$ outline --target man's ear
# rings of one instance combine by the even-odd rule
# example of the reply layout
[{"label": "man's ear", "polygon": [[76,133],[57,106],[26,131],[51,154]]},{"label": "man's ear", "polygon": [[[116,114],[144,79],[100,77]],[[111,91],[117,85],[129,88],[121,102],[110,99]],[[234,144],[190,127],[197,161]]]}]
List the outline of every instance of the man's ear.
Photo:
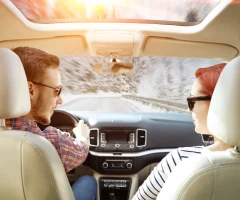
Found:
[{"label": "man's ear", "polygon": [[34,94],[34,84],[32,82],[28,81],[28,85],[29,89],[30,98],[32,101]]}]

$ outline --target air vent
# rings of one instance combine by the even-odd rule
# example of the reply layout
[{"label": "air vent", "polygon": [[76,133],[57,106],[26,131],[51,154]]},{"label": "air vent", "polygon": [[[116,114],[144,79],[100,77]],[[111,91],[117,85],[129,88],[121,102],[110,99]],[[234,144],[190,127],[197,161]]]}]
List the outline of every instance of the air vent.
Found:
[{"label": "air vent", "polygon": [[99,129],[90,129],[90,146],[97,147],[99,146]]},{"label": "air vent", "polygon": [[138,147],[141,147],[146,146],[147,138],[147,131],[144,129],[137,129],[136,134],[137,139],[136,140],[137,145],[136,143],[137,148]]}]

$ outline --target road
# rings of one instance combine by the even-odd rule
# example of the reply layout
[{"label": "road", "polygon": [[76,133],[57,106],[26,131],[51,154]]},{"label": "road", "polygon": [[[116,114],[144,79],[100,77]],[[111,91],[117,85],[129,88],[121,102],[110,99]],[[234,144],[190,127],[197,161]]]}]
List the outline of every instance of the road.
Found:
[{"label": "road", "polygon": [[[120,96],[116,96],[118,97],[83,97],[72,100],[62,105],[58,106],[58,109],[62,110],[71,111],[84,111],[105,112],[156,112],[176,112],[176,110],[173,106],[169,107],[168,105],[157,102],[158,103],[152,102],[150,102],[151,106],[148,105],[144,102],[139,101],[131,100],[127,98],[123,98]],[[151,107],[156,103],[157,107]]]},{"label": "road", "polygon": [[119,97],[84,97],[86,98],[82,98],[76,99],[67,103],[64,105],[62,105],[58,106],[58,109],[70,111],[88,111],[107,112],[132,112],[141,111],[134,108],[130,105],[130,104]]}]

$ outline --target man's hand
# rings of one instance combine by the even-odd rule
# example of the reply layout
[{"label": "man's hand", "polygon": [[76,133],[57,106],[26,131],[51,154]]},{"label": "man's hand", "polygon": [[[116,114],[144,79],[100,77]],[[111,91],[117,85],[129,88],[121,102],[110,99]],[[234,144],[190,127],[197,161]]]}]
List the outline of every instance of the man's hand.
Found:
[{"label": "man's hand", "polygon": [[87,124],[85,124],[83,120],[80,120],[77,126],[77,128],[76,126],[73,130],[74,135],[75,133],[76,139],[77,139],[89,141],[89,136],[90,130]]}]

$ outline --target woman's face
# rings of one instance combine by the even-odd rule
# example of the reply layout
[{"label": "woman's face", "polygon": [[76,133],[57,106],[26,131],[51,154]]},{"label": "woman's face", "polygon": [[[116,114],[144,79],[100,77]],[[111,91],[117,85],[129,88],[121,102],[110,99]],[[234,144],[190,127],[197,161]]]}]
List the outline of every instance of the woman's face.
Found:
[{"label": "woman's face", "polygon": [[[192,114],[193,121],[195,125],[195,130],[197,133],[204,134],[211,134],[208,129],[207,124],[207,116],[209,108],[210,102],[211,101],[196,101],[194,107],[192,111],[189,110],[189,108],[188,107],[188,112],[191,114]],[[196,79],[192,86],[191,93],[192,96],[196,97],[203,96],[208,96],[205,94],[200,92],[202,89],[202,87],[199,81],[199,79]]]}]

